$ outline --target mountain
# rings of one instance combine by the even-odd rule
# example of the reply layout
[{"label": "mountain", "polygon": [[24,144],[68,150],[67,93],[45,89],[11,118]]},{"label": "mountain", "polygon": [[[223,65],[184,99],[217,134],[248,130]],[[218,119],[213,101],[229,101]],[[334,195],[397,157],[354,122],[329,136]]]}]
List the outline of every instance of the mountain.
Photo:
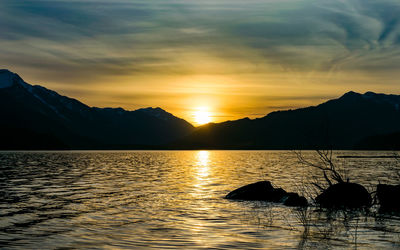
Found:
[{"label": "mountain", "polygon": [[171,148],[236,149],[301,149],[332,148],[336,149],[371,148],[371,144],[362,143],[372,136],[396,133],[400,132],[400,96],[394,95],[377,94],[372,92],[361,94],[353,92],[349,92],[337,99],[330,100],[317,106],[291,110],[273,112],[264,117],[252,120],[247,118],[215,124],[208,124],[197,128],[194,132],[172,144]]},{"label": "mountain", "polygon": [[182,119],[176,117],[160,108],[148,108],[131,111],[127,111],[121,108],[102,108],[90,107],[74,99],[64,96],[38,85],[33,86],[27,83],[18,75],[7,70],[0,70],[0,149],[87,149],[120,148],[147,148],[153,146],[162,145],[176,140],[192,132],[194,128],[191,124]]},{"label": "mountain", "polygon": [[400,132],[394,132],[396,133],[382,134],[373,136],[369,136],[363,139],[355,145],[355,149],[374,150],[400,150]]},{"label": "mountain", "polygon": [[90,107],[74,99],[59,94],[41,86],[28,84],[18,75],[7,70],[0,70],[0,149],[296,149],[332,148],[337,149],[400,149],[400,96],[368,92],[364,94],[349,92],[340,97],[312,107],[273,112],[261,118],[255,119],[247,118],[219,123],[212,123],[195,128],[189,123],[159,108],[146,108],[130,111],[119,108],[102,108]]}]

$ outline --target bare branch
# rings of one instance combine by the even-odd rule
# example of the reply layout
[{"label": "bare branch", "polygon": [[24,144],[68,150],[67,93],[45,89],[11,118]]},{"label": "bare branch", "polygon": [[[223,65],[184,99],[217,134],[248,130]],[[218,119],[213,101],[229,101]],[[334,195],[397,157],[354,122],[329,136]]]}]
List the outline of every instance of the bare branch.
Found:
[{"label": "bare branch", "polygon": [[325,189],[321,187],[321,186],[314,182],[311,183],[311,184],[318,188],[320,191],[324,191]]},{"label": "bare branch", "polygon": [[[324,178],[331,187],[332,185],[332,180],[338,183],[340,183],[344,182],[342,175],[339,173],[333,160],[333,150],[321,150],[317,149],[316,152],[318,157],[318,161],[317,162],[306,159],[303,155],[301,151],[294,151],[300,163],[321,170],[323,173]],[[322,186],[317,186],[318,188],[324,190],[320,187]]]},{"label": "bare branch", "polygon": [[327,176],[325,171],[322,173],[324,174],[324,178],[325,178],[329,185],[330,186],[332,186],[332,184],[328,177]]}]

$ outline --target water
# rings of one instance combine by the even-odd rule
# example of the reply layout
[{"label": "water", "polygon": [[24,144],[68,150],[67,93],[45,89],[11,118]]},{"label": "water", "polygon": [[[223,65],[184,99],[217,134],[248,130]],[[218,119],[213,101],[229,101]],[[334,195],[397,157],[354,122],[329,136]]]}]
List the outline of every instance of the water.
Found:
[{"label": "water", "polygon": [[[325,248],[329,249],[358,248],[388,249],[400,247],[400,217],[378,214],[374,208],[369,212],[347,212],[329,213],[312,208],[304,211],[271,203],[230,201],[222,198],[230,191],[245,184],[266,179],[271,181],[275,187],[281,187],[288,191],[300,192],[309,197],[314,195],[311,182],[322,175],[317,170],[299,165],[295,153],[287,151],[142,151],[82,152],[0,152],[0,247],[10,249],[113,248],[160,249],[262,249]],[[399,178],[395,170],[400,169],[396,160],[371,158],[367,159],[339,159],[337,165],[346,169],[350,180],[363,183],[371,192],[377,183],[399,183]],[[361,155],[391,154],[391,152],[336,152],[340,155],[352,154]],[[314,152],[305,152],[306,156],[312,158]]]}]

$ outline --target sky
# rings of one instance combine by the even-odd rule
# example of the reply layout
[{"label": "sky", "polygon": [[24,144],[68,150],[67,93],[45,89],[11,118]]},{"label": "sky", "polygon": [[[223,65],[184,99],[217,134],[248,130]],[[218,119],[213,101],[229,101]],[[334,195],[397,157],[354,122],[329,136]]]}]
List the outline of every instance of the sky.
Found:
[{"label": "sky", "polygon": [[41,85],[83,102],[91,106],[106,107],[120,107],[130,110],[146,107],[160,107],[195,124],[197,115],[206,113],[207,121],[219,122],[247,117],[254,118],[263,116],[272,111],[315,105],[332,98],[336,98],[350,90],[361,92],[372,91],[386,93],[400,94],[400,0],[237,0],[106,0],[0,0],[0,68],[5,68],[17,73],[28,83]]}]

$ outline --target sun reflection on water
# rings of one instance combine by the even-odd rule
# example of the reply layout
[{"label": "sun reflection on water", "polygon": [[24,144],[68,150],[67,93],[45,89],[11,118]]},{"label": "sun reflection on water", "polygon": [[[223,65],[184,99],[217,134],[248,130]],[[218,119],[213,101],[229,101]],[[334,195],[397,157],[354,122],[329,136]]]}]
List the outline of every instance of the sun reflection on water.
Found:
[{"label": "sun reflection on water", "polygon": [[194,178],[192,195],[196,197],[203,197],[208,195],[208,191],[207,186],[210,180],[211,171],[210,166],[210,152],[208,151],[197,151],[194,156],[195,156],[194,166],[193,171],[193,176]]},{"label": "sun reflection on water", "polygon": [[198,151],[196,156],[197,160],[196,165],[198,166],[197,171],[197,179],[200,180],[206,177],[210,174],[209,163],[209,151]]},{"label": "sun reflection on water", "polygon": [[[228,201],[222,198],[229,192],[240,186],[260,179],[259,166],[264,166],[274,184],[289,191],[297,191],[299,183],[313,187],[311,182],[320,175],[307,167],[300,175],[296,157],[291,151],[145,151],[91,152],[76,151],[70,152],[0,152],[1,194],[0,244],[11,248],[53,249],[60,245],[74,249],[93,247],[104,248],[111,246],[133,249],[179,249],[318,249],[343,248],[388,249],[399,248],[400,222],[397,215],[379,214],[374,212],[354,211],[327,212],[312,207],[304,211],[270,203]],[[388,175],[389,166],[393,166],[393,159],[368,159],[358,158],[347,162],[355,182],[365,185],[377,185],[380,181],[395,185],[399,182]],[[374,154],[373,152],[346,151],[345,154],[365,155]],[[303,152],[311,157],[313,152]]]}]

